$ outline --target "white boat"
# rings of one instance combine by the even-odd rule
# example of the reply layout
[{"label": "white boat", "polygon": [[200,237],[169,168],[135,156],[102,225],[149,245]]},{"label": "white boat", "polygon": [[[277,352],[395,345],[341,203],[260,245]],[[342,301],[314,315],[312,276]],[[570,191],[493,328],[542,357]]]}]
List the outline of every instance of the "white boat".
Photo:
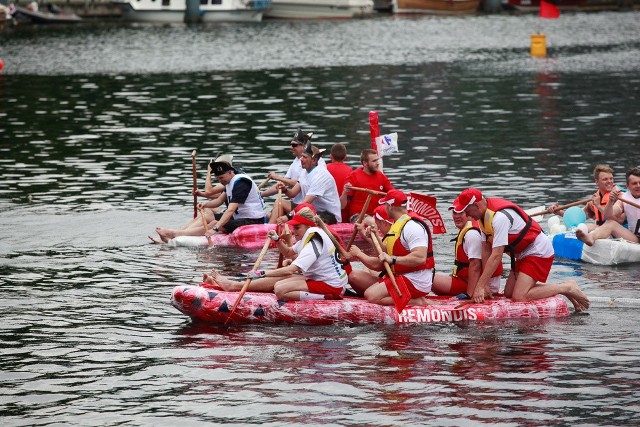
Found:
[{"label": "white boat", "polygon": [[[261,21],[265,10],[269,7],[269,0],[200,0],[199,9],[202,22],[257,22]],[[112,0],[113,3],[118,5],[122,11],[122,15],[125,20],[140,22],[164,22],[168,23],[184,21],[186,6],[186,0]]]},{"label": "white boat", "polygon": [[334,19],[339,18],[346,19],[373,14],[373,0],[271,0],[271,5],[268,11],[265,12],[265,18],[290,19],[325,19],[329,18]]},{"label": "white boat", "polygon": [[578,239],[573,231],[566,232],[550,235],[552,241],[555,254],[558,257],[599,265],[615,265],[629,263],[640,263],[640,244],[630,242],[623,239],[614,239],[612,238],[596,240],[592,246],[588,246]]},{"label": "white boat", "polygon": [[476,13],[480,5],[480,0],[393,0],[392,5],[392,12],[398,14],[412,14],[451,15],[468,15]]}]

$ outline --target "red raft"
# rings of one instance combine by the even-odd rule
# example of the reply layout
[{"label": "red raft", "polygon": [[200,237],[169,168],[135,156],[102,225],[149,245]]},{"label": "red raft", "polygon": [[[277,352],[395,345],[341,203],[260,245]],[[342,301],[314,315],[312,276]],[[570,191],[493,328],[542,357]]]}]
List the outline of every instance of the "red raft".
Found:
[{"label": "red raft", "polygon": [[[241,247],[249,249],[260,249],[264,244],[268,231],[276,228],[276,224],[256,224],[239,227],[230,234],[225,234],[217,233],[211,236],[211,246],[230,246]],[[205,247],[209,246],[209,242],[205,236],[178,236],[168,242],[169,246],[178,247]],[[348,223],[341,223],[327,226],[341,237],[345,242],[349,241],[354,229],[354,224]]]},{"label": "red raft", "polygon": [[[361,324],[430,323],[476,321],[490,321],[499,319],[564,317],[570,314],[567,302],[559,296],[528,302],[514,302],[506,298],[500,298],[480,304],[473,304],[457,308],[461,301],[450,297],[432,297],[439,304],[427,306],[409,306],[398,314],[393,306],[382,306],[369,303],[365,299],[347,297],[341,300],[313,301],[278,301],[275,294],[247,292],[235,312],[230,322],[235,323],[284,323],[317,325],[330,324]],[[226,321],[230,311],[238,296],[238,292],[225,292],[198,286],[185,285],[174,287],[171,300],[172,305],[195,321],[222,324]]]}]

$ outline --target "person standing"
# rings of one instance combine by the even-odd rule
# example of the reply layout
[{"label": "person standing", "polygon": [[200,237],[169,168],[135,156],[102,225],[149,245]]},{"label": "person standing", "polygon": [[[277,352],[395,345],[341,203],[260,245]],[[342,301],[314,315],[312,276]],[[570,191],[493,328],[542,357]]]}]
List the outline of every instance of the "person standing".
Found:
[{"label": "person standing", "polygon": [[[352,168],[343,161],[346,159],[347,153],[345,145],[340,143],[336,143],[331,147],[330,156],[331,161],[326,166],[328,171],[334,178],[339,195],[342,196],[347,178],[352,173]],[[343,221],[347,221],[349,217],[346,209],[342,209],[341,214]]]},{"label": "person standing", "polygon": [[484,250],[489,255],[484,262],[484,268],[479,278],[471,298],[474,303],[482,303],[488,297],[492,297],[488,286],[493,273],[502,261],[503,254],[508,251],[512,258],[512,264],[505,288],[505,296],[516,301],[529,301],[562,294],[569,299],[578,312],[589,308],[589,300],[574,281],[569,281],[559,284],[545,284],[551,269],[554,257],[554,252],[550,240],[541,230],[540,226],[521,208],[508,200],[497,198],[484,198],[479,189],[469,188],[460,193],[453,203],[454,212],[464,212],[473,219],[477,220],[486,239],[486,244],[490,250]]},{"label": "person standing", "polygon": [[[364,188],[379,192],[386,193],[394,189],[389,179],[379,170],[380,164],[380,160],[376,151],[372,149],[366,149],[361,152],[360,161],[362,166],[352,171],[350,175],[347,177],[345,186],[340,198],[341,207],[346,210],[350,222],[356,222],[357,218],[361,211],[369,194],[369,193],[349,189],[352,187]],[[374,210],[382,196],[378,195],[372,195],[371,200],[366,212],[368,215],[372,215]]]}]

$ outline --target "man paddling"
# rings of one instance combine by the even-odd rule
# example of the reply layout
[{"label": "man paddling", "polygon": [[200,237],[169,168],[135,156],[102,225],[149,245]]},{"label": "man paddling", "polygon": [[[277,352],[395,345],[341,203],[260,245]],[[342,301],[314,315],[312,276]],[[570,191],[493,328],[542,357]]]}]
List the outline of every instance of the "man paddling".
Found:
[{"label": "man paddling", "polygon": [[467,188],[453,202],[454,212],[464,212],[472,218],[477,220],[490,248],[489,256],[484,263],[484,268],[471,298],[474,303],[481,303],[490,295],[489,282],[495,270],[501,263],[504,252],[509,251],[512,257],[512,266],[505,288],[505,296],[516,301],[528,301],[545,298],[561,294],[569,299],[577,311],[586,310],[589,306],[589,300],[574,281],[569,281],[559,284],[545,284],[553,263],[554,253],[550,240],[541,231],[540,227],[523,209],[511,202],[500,198],[484,198],[479,189]]},{"label": "man paddling", "polygon": [[[635,167],[630,169],[626,173],[626,178],[627,192],[622,192],[618,189],[612,190],[609,194],[608,200],[603,213],[606,220],[602,225],[587,233],[583,230],[579,228],[575,231],[576,237],[591,247],[596,240],[610,238],[608,237],[622,238],[630,242],[636,243],[640,243],[640,209],[636,206],[640,205],[640,167]],[[627,227],[620,224],[627,222]],[[626,201],[631,203],[624,203]]]},{"label": "man paddling", "polygon": [[[248,175],[238,172],[232,165],[232,156],[226,155],[217,158],[212,164],[212,170],[219,183],[224,186],[224,191],[211,201],[198,204],[198,208],[218,208],[224,204],[227,208],[222,212],[216,212],[212,221],[208,224],[210,228],[209,233],[230,233],[240,226],[252,224],[263,224],[266,220],[264,212],[264,203],[255,183]],[[206,234],[203,224],[194,224],[190,228],[179,230],[159,227],[155,229],[164,243],[177,236],[201,236]]]},{"label": "man paddling", "polygon": [[[427,305],[426,295],[431,291],[433,272],[435,265],[430,228],[419,215],[407,211],[408,199],[406,194],[398,190],[391,190],[378,203],[384,205],[388,216],[393,223],[386,234],[386,251],[375,258],[366,254],[356,246],[352,247],[351,254],[368,268],[377,271],[382,271],[385,261],[392,267],[396,281],[403,280],[407,286],[411,297],[409,305]],[[382,305],[394,305],[394,301],[386,288],[391,285],[391,278],[387,276],[379,282],[377,276],[372,276],[371,285],[363,292],[368,301],[374,303]]]}]

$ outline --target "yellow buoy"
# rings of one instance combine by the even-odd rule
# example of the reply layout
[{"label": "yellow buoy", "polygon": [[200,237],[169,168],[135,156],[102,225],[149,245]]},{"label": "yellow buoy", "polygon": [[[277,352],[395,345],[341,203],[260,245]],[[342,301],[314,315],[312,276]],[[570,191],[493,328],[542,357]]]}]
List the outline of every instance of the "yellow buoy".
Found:
[{"label": "yellow buoy", "polygon": [[536,57],[546,57],[546,36],[543,34],[532,34],[531,37],[530,52],[531,56]]}]

